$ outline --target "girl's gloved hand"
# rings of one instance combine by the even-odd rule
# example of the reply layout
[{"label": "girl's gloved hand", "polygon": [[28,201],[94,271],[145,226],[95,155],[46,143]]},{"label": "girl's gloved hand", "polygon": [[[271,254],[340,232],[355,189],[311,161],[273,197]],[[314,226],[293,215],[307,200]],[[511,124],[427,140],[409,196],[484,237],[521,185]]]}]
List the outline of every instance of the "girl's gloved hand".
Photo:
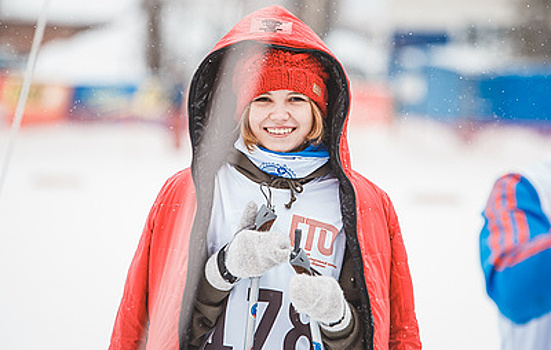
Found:
[{"label": "girl's gloved hand", "polygon": [[292,277],[290,281],[289,290],[290,301],[299,313],[307,314],[310,318],[319,322],[324,329],[335,332],[345,328],[349,325],[352,319],[351,311],[340,286],[334,278],[327,276],[312,276],[301,274]]},{"label": "girl's gloved hand", "polygon": [[[230,290],[239,278],[259,277],[263,275],[270,269],[284,262],[288,262],[291,250],[290,240],[287,234],[276,232],[261,232],[249,229],[243,229],[234,236],[233,240],[208,259],[205,269],[205,276],[207,280],[211,285],[220,290],[226,291]],[[254,227],[254,221],[257,211],[255,203],[249,203],[244,212],[240,226],[243,228],[249,228]]]},{"label": "girl's gloved hand", "polygon": [[229,245],[227,249],[225,262],[228,270],[231,274],[239,278],[259,277],[263,275],[270,269],[282,263],[289,261],[289,256],[291,251],[290,242],[288,235],[277,232],[260,232],[252,230],[243,230],[237,234]]}]

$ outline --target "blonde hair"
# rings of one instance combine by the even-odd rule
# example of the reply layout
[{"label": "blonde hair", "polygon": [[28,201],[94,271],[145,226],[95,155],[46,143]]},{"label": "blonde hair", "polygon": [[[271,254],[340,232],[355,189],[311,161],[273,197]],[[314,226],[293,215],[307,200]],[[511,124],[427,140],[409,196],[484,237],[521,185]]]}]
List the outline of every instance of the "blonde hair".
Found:
[{"label": "blonde hair", "polygon": [[[309,99],[309,102],[312,108],[313,122],[312,128],[305,138],[304,143],[310,143],[318,146],[322,141],[324,134],[323,115],[316,103]],[[260,142],[251,129],[249,120],[250,106],[250,102],[245,108],[240,120],[241,134],[248,150],[252,150],[254,146],[260,145]]]}]

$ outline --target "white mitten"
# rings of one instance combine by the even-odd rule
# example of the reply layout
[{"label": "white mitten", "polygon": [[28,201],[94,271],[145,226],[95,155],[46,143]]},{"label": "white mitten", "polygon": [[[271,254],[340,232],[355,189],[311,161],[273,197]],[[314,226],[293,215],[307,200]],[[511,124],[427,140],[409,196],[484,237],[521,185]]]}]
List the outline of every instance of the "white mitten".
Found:
[{"label": "white mitten", "polygon": [[290,281],[289,290],[290,301],[298,312],[306,314],[312,319],[320,322],[322,327],[330,331],[338,331],[344,329],[351,321],[352,317],[350,309],[339,284],[334,278],[326,276],[312,276],[301,274],[292,277]]},{"label": "white mitten", "polygon": [[[217,289],[224,291],[230,290],[239,278],[257,277],[261,276],[270,269],[284,262],[288,261],[291,250],[289,236],[282,233],[274,232],[263,232],[247,229],[243,229],[234,236],[233,240],[219,251],[209,258],[205,267],[205,275],[208,282]],[[256,204],[250,202],[247,206],[242,216],[240,226],[243,228],[249,228],[254,227],[254,222],[257,210]]]},{"label": "white mitten", "polygon": [[288,261],[291,250],[290,241],[288,235],[277,232],[260,232],[252,230],[243,230],[237,234],[229,245],[226,255],[226,266],[231,274],[240,278],[257,277],[261,276],[270,269],[280,264]]}]

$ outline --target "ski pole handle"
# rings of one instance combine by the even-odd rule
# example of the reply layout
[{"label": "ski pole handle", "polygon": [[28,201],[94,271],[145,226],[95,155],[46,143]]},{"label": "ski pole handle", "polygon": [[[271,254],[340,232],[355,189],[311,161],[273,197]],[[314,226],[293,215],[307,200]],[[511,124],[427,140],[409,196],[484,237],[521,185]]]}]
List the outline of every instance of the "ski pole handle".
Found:
[{"label": "ski pole handle", "polygon": [[304,250],[300,247],[300,243],[302,234],[302,230],[297,228],[295,231],[294,244],[294,248],[290,256],[290,264],[293,268],[297,274],[302,274],[313,275],[309,259]]}]

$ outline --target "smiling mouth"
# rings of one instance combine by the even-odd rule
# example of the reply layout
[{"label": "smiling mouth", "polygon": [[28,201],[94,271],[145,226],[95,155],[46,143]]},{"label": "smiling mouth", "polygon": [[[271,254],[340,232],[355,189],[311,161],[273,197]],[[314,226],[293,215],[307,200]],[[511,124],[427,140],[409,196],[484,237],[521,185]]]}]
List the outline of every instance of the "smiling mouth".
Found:
[{"label": "smiling mouth", "polygon": [[284,135],[289,134],[296,128],[287,127],[289,128],[265,128],[265,129],[269,134],[280,135]]}]

